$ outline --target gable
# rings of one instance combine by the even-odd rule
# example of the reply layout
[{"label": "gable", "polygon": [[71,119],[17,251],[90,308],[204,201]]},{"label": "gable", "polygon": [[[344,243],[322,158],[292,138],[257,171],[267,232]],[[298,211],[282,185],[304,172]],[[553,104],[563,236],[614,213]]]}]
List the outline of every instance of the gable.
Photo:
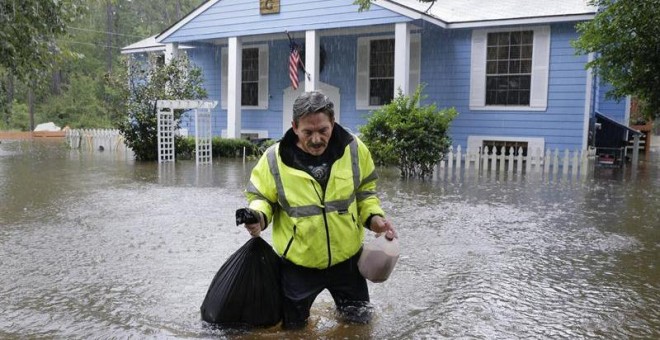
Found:
[{"label": "gable", "polygon": [[260,15],[259,0],[215,0],[206,3],[186,18],[165,32],[158,38],[159,42],[165,43],[208,40],[239,36],[245,36],[309,30],[369,26],[412,21],[413,19],[385,8],[373,5],[369,11],[358,12],[358,6],[353,4],[353,0],[280,0],[280,13]]}]

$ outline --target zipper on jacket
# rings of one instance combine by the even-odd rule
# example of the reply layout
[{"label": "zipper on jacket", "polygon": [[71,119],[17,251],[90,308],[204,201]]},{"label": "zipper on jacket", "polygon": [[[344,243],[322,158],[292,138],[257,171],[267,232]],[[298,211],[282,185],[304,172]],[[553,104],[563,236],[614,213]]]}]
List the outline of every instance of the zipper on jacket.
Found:
[{"label": "zipper on jacket", "polygon": [[323,191],[323,193],[322,197],[317,190],[313,180],[311,180],[312,185],[316,193],[318,198],[320,199],[322,207],[322,212],[324,223],[326,234],[326,243],[328,255],[328,263],[327,267],[329,268],[330,267],[332,262],[331,245],[330,238],[329,229],[326,212],[325,201],[325,191]]},{"label": "zipper on jacket", "polygon": [[286,258],[286,256],[294,239],[296,233],[297,227],[294,223],[293,229],[293,233],[289,241],[288,242],[286,247],[282,255],[282,258]]}]

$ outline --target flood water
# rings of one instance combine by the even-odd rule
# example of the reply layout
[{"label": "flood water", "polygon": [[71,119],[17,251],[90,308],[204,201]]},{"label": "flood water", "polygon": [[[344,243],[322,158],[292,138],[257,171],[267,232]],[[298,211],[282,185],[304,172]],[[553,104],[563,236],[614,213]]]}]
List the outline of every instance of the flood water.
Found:
[{"label": "flood water", "polygon": [[[555,179],[489,176],[441,177],[428,181],[400,180],[394,172],[381,169],[380,191],[384,207],[398,229],[402,255],[388,282],[369,285],[376,316],[370,325],[345,325],[336,319],[331,296],[324,292],[313,306],[309,327],[297,332],[284,332],[277,327],[253,331],[213,330],[201,323],[199,309],[211,280],[225,259],[249,239],[248,233],[234,224],[234,210],[246,205],[242,192],[247,182],[252,161],[217,159],[212,166],[196,167],[194,161],[180,161],[172,166],[136,162],[120,154],[72,151],[54,143],[1,142],[0,149],[0,339],[47,338],[85,339],[96,338],[180,339],[255,338],[487,339],[660,339],[660,153],[656,152],[634,174],[602,169],[583,179]],[[268,230],[263,238],[272,241]]]}]

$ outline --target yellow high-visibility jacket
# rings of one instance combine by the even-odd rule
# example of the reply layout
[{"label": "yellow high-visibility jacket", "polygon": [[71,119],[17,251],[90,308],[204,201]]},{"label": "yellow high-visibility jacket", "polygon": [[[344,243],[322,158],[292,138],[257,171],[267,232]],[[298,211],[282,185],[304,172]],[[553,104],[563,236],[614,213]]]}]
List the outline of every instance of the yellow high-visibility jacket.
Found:
[{"label": "yellow high-visibility jacket", "polygon": [[252,171],[250,181],[246,193],[250,208],[262,212],[266,217],[266,225],[273,221],[273,240],[275,251],[286,259],[300,266],[311,268],[326,268],[349,259],[359,251],[364,238],[364,228],[370,216],[384,214],[375,190],[377,177],[374,164],[369,150],[357,137],[352,135],[336,124],[334,129],[340,129],[338,135],[347,143],[342,154],[331,166],[327,185],[325,189],[307,172],[294,168],[283,163],[280,150],[281,143],[275,144],[265,152]]}]

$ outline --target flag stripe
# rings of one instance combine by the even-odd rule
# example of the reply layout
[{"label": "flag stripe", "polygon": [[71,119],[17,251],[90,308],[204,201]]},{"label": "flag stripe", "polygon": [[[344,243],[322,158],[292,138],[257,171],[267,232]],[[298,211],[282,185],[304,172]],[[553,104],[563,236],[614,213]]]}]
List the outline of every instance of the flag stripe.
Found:
[{"label": "flag stripe", "polygon": [[299,83],[298,76],[298,65],[300,61],[300,56],[298,50],[295,45],[291,45],[291,51],[289,59],[289,77],[291,81],[291,85],[295,91],[298,87]]}]

